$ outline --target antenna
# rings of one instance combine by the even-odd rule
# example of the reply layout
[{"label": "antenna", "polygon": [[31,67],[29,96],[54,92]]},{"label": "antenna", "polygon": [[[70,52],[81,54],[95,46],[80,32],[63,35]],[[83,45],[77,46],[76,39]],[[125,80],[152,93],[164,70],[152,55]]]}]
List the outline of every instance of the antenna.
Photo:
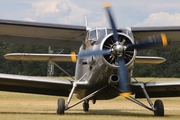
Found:
[{"label": "antenna", "polygon": [[84,16],[84,24],[86,27],[87,29],[88,23],[87,18],[88,17]]},{"label": "antenna", "polygon": [[89,30],[91,28],[89,27],[88,26],[88,21],[86,16],[84,16],[84,25],[86,26],[86,30]]}]

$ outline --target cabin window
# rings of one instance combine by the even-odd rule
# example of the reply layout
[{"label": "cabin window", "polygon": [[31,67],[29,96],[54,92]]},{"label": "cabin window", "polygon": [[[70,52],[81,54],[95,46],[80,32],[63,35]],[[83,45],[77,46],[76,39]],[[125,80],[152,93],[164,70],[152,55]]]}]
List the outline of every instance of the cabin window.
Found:
[{"label": "cabin window", "polygon": [[90,30],[89,36],[89,40],[96,41],[97,41],[97,39],[96,30],[92,30],[91,32]]},{"label": "cabin window", "polygon": [[[97,29],[90,30],[88,36],[88,41],[86,41],[90,43],[91,46],[94,45],[94,44],[97,40],[102,39],[107,35],[107,29],[105,28],[95,28]],[[87,45],[88,47],[89,45],[89,44]]]},{"label": "cabin window", "polygon": [[92,29],[89,33],[89,37],[88,40],[96,41],[101,38],[105,37],[107,34],[106,29],[104,28],[98,28],[93,30]]}]

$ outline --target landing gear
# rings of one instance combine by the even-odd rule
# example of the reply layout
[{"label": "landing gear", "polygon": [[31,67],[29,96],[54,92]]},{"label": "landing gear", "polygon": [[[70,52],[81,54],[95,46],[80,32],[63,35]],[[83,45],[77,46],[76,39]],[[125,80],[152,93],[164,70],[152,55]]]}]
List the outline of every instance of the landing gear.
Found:
[{"label": "landing gear", "polygon": [[61,99],[58,99],[57,106],[57,114],[62,115],[64,114],[65,108],[65,100],[63,98],[59,98]]},{"label": "landing gear", "polygon": [[83,110],[86,112],[90,111],[89,110],[89,100],[85,100],[83,104]]},{"label": "landing gear", "polygon": [[[108,86],[109,85],[105,86],[95,91],[87,96],[83,98],[77,102],[73,104],[70,106],[69,105],[70,101],[72,97],[73,92],[75,88],[74,86],[69,96],[67,103],[64,105],[64,100],[63,102],[59,102],[60,101],[62,100],[58,100],[58,103],[59,105],[57,106],[65,105],[64,106],[64,109],[60,107],[59,108],[59,113],[57,108],[57,113],[59,114],[63,114],[65,109],[66,110],[67,110],[75,106],[84,101],[83,105],[83,109],[85,112],[89,111],[89,99],[92,98],[98,93],[108,87]],[[94,104],[96,101],[96,99],[94,99]],[[61,103],[61,105],[60,104]]]},{"label": "landing gear", "polygon": [[164,116],[164,106],[162,101],[160,100],[156,100],[154,104],[153,103],[150,98],[145,88],[145,87],[144,83],[139,83],[138,81],[138,85],[141,87],[146,99],[147,99],[148,103],[149,103],[150,107],[144,104],[138,100],[131,96],[125,98],[145,108],[151,111],[153,111],[155,116]]},{"label": "landing gear", "polygon": [[164,106],[162,101],[160,100],[156,100],[154,104],[155,112],[154,110],[154,115],[157,116],[164,116]]}]

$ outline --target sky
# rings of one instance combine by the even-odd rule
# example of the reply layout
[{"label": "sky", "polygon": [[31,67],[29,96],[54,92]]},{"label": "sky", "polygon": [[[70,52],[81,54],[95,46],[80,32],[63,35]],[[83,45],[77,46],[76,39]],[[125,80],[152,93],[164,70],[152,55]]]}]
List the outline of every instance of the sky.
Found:
[{"label": "sky", "polygon": [[[109,26],[108,20],[105,11],[102,6],[103,3],[107,2],[107,0],[0,0],[0,19],[18,20],[25,21],[39,22],[48,23],[53,23],[73,25],[84,25],[84,17],[86,16],[88,20],[88,27],[96,27]],[[171,26],[180,25],[180,0],[112,0],[110,1],[113,13],[117,27],[122,27],[143,26]]]}]

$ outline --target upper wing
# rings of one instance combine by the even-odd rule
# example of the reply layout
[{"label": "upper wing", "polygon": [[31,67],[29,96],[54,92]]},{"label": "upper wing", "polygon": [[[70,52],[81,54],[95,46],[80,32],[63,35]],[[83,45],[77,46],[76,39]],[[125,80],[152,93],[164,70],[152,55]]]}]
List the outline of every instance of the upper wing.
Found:
[{"label": "upper wing", "polygon": [[1,20],[0,18],[0,42],[15,43],[27,44],[36,45],[52,46],[56,47],[78,48],[81,44],[84,39],[85,41],[86,33],[86,27],[84,26],[74,26],[70,25],[52,24],[43,23],[31,22],[17,21],[9,20]]},{"label": "upper wing", "polygon": [[16,75],[4,74],[0,74],[0,91],[8,91],[15,92],[32,93],[39,94],[50,95],[67,96],[68,96],[70,91],[72,87],[73,82],[68,80],[60,80],[56,78],[42,77],[36,77],[26,76]]},{"label": "upper wing", "polygon": [[[180,96],[180,82],[178,79],[177,81],[173,81],[161,82],[152,82],[144,83],[145,87],[145,88],[147,92],[150,97],[176,97]],[[140,84],[136,82],[137,83],[131,83],[132,85],[132,90],[134,94],[135,92],[135,97],[138,98],[145,98],[145,96],[141,88]]]},{"label": "upper wing", "polygon": [[135,40],[139,40],[147,37],[150,36],[159,34],[164,33],[166,34],[167,38],[169,38],[171,41],[170,45],[169,45],[166,47],[164,48],[179,48],[180,46],[180,26],[169,26],[167,27],[131,27],[131,29],[133,33]]}]

